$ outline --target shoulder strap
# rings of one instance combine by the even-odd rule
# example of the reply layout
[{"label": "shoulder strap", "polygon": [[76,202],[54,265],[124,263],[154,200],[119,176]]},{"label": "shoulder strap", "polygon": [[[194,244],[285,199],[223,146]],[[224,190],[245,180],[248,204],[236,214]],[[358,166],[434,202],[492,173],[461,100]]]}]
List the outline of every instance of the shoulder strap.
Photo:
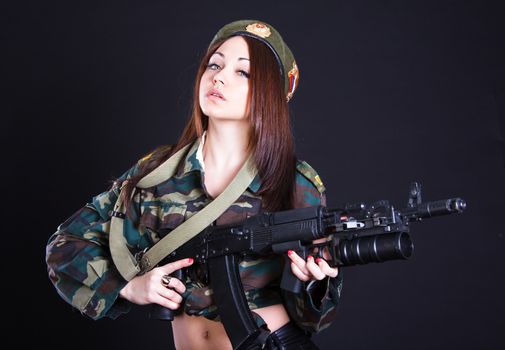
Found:
[{"label": "shoulder strap", "polygon": [[[219,196],[189,219],[181,224],[152,247],[144,254],[139,261],[133,256],[127,246],[123,231],[123,223],[125,216],[124,205],[121,194],[116,202],[111,219],[109,243],[113,261],[121,275],[128,281],[140,273],[144,273],[154,267],[165,257],[197,235],[221,215],[247,188],[255,177],[257,171],[253,163],[252,157],[249,157],[233,180]],[[187,145],[138,182],[137,187],[142,188],[148,188],[156,185],[173,176],[178,165],[190,145]]]},{"label": "shoulder strap", "polygon": [[297,165],[297,171],[299,172],[313,184],[317,189],[321,194],[325,191],[325,187],[319,175],[318,174],[306,161],[298,160]]}]

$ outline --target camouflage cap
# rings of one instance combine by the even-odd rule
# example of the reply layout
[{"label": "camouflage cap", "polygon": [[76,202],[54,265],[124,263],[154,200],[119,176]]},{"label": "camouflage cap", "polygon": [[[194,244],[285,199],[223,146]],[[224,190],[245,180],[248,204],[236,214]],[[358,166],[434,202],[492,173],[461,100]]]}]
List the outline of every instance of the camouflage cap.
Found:
[{"label": "camouflage cap", "polygon": [[297,87],[299,78],[299,71],[293,55],[291,51],[275,28],[270,25],[258,20],[239,20],[230,23],[221,28],[214,37],[209,46],[219,40],[225,40],[230,37],[240,35],[254,38],[262,42],[271,49],[278,64],[279,64],[281,77],[284,81],[287,101],[291,99]]}]

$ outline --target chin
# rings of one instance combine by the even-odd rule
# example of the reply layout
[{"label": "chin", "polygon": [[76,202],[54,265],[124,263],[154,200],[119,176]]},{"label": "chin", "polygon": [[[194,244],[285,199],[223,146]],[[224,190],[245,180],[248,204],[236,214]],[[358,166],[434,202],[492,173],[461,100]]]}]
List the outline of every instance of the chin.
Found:
[{"label": "chin", "polygon": [[243,121],[247,118],[244,117],[242,118],[234,116],[227,115],[223,115],[218,113],[213,113],[209,114],[204,114],[207,115],[209,119],[216,121]]}]

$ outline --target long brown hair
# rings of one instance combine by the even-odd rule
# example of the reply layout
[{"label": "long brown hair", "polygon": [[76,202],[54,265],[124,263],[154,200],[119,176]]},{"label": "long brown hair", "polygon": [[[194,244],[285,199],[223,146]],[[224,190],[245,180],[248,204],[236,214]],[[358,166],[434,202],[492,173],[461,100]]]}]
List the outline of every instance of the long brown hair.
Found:
[{"label": "long brown hair", "polygon": [[[264,209],[272,211],[292,208],[295,179],[295,172],[296,160],[294,152],[294,145],[286,96],[284,90],[284,84],[279,73],[279,67],[271,51],[266,45],[255,39],[243,36],[248,45],[250,58],[250,71],[248,105],[248,117],[251,127],[249,146],[249,152],[253,153],[256,166],[262,184],[258,194],[262,196]],[[208,124],[208,117],[202,113],[199,103],[199,95],[200,81],[211,56],[224,41],[220,41],[213,44],[207,51],[200,63],[196,76],[193,93],[193,101],[191,117],[184,129],[177,143],[172,147],[162,146],[153,151],[147,159],[141,163],[137,173],[130,178],[123,193],[126,206],[128,208],[131,194],[139,180],[149,173],[183,147],[201,137]]]}]

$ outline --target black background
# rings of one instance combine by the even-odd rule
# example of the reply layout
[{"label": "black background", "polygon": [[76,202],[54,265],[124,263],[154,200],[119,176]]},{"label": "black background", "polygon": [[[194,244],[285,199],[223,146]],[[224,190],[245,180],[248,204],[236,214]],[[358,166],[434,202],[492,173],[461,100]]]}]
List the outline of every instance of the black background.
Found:
[{"label": "black background", "polygon": [[328,204],[388,199],[398,207],[406,205],[409,182],[416,180],[422,183],[424,201],[460,196],[468,201],[468,210],[462,215],[437,218],[413,225],[414,254],[411,259],[344,269],[344,289],[337,316],[330,328],[313,337],[322,348],[376,349],[503,349],[505,345],[505,243],[504,239],[505,181],[505,44],[504,6],[498,1],[369,1],[335,1],[331,3],[282,1],[176,2],[163,1],[81,2],[20,1],[2,8],[2,87],[3,215],[3,301],[8,332],[18,329],[23,336],[8,336],[5,342],[15,348],[32,342],[54,349],[139,349],[170,349],[173,345],[169,326],[148,319],[140,306],[118,320],[91,321],[70,308],[57,294],[47,277],[44,246],[57,226],[156,145],[175,142],[188,116],[193,80],[199,59],[216,31],[229,21],[245,18],[260,19],[277,27],[293,51],[300,69],[300,84],[291,105],[298,155],[317,169],[327,188]]}]

